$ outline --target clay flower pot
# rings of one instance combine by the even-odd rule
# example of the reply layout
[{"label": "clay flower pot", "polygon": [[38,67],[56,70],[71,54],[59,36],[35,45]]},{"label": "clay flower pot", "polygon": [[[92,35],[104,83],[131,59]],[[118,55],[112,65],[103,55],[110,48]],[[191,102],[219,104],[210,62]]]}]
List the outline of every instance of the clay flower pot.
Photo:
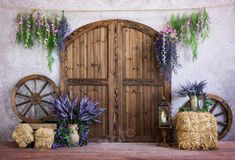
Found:
[{"label": "clay flower pot", "polygon": [[78,129],[78,124],[69,124],[68,127],[69,130],[70,128],[71,137],[70,144],[75,145],[73,144],[78,144],[79,142],[80,136],[79,138]]}]

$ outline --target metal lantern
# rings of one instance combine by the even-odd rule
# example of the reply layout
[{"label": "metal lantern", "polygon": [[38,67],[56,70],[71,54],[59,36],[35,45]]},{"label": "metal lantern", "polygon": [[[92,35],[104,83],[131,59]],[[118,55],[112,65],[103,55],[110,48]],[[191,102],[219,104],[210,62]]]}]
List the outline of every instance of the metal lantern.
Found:
[{"label": "metal lantern", "polygon": [[158,107],[159,123],[159,128],[171,128],[171,118],[170,105],[166,99],[165,98],[164,96],[160,103]]},{"label": "metal lantern", "polygon": [[159,123],[159,127],[161,131],[162,141],[159,145],[159,146],[168,147],[169,147],[169,144],[167,142],[167,137],[168,137],[171,126],[171,118],[170,105],[167,100],[166,100],[164,96],[160,103],[158,107]]}]

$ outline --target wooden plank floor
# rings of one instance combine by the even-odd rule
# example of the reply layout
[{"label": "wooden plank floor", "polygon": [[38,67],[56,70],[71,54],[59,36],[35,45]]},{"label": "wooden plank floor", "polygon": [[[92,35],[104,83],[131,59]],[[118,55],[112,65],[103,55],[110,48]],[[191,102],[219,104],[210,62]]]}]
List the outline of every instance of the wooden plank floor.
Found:
[{"label": "wooden plank floor", "polygon": [[21,159],[25,160],[30,159],[50,160],[57,159],[64,159],[93,160],[133,160],[156,159],[173,159],[180,160],[211,159],[209,160],[224,159],[235,160],[235,142],[221,142],[218,150],[202,151],[189,151],[181,150],[174,148],[165,148],[156,146],[156,144],[142,143],[90,143],[88,146],[84,147],[64,148],[47,150],[29,149],[21,149],[17,148],[15,144],[11,142],[2,142],[0,145],[0,159],[3,160],[7,159],[12,160],[17,159],[17,160]]}]

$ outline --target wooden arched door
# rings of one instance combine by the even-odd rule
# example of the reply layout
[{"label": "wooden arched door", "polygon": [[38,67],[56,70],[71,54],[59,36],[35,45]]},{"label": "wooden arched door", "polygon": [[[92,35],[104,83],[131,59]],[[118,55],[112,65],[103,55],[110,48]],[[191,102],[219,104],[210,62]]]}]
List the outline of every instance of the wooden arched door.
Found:
[{"label": "wooden arched door", "polygon": [[81,97],[86,94],[93,99],[97,99],[102,107],[107,108],[107,112],[100,117],[101,124],[92,126],[91,130],[90,139],[98,141],[111,141],[134,142],[153,142],[159,139],[160,134],[157,128],[158,120],[157,107],[163,94],[170,100],[170,84],[164,81],[164,76],[160,73],[153,51],[153,42],[157,35],[156,31],[142,24],[135,22],[123,20],[105,20],[92,23],[84,26],[74,31],[66,40],[66,50],[61,59],[61,91],[69,91],[71,95]]}]

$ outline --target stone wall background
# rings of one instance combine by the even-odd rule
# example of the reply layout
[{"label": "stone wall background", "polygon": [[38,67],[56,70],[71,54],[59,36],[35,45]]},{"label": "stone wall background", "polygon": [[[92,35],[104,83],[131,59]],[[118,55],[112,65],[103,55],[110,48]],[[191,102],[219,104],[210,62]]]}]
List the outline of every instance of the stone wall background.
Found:
[{"label": "stone wall background", "polygon": [[[169,0],[165,1],[159,0],[86,0],[57,0],[53,1],[47,0],[40,1],[30,0],[0,0],[0,94],[0,141],[4,141],[11,140],[11,134],[15,126],[19,121],[11,109],[10,101],[10,97],[12,89],[18,80],[27,75],[34,74],[42,74],[48,76],[59,85],[59,60],[57,55],[52,74],[48,70],[46,56],[44,52],[39,45],[35,45],[33,49],[27,50],[15,43],[16,26],[15,21],[16,16],[19,12],[23,12],[30,8],[36,8],[45,9],[48,14],[60,14],[59,10],[64,9],[72,30],[74,30],[88,23],[100,20],[109,19],[125,19],[139,22],[149,26],[158,31],[160,31],[169,19],[171,14],[182,13],[191,13],[193,10],[187,8],[207,7],[210,16],[211,28],[210,36],[204,43],[199,45],[199,58],[194,62],[192,62],[190,49],[179,50],[181,56],[180,60],[183,67],[179,69],[177,74],[173,74],[172,81],[172,104],[174,108],[174,113],[178,112],[178,108],[188,99],[178,97],[175,92],[181,84],[188,80],[192,81],[197,80],[207,80],[208,84],[207,92],[219,95],[227,100],[233,111],[235,113],[235,45],[234,46],[235,38],[235,0]],[[235,140],[235,124],[233,124],[233,128],[223,140]],[[210,6],[222,6],[220,7],[209,7]]]}]

